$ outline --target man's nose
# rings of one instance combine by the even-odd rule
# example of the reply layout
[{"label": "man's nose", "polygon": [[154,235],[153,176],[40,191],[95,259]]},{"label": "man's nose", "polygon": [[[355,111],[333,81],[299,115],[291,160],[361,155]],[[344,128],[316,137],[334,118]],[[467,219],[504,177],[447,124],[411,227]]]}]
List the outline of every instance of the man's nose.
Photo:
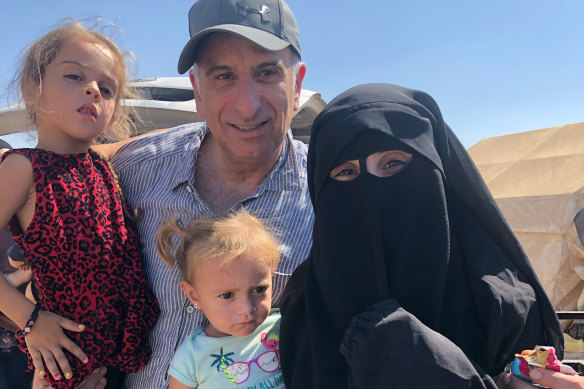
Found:
[{"label": "man's nose", "polygon": [[255,115],[261,103],[260,88],[253,80],[246,79],[239,82],[235,104],[238,111],[244,119],[252,119]]}]

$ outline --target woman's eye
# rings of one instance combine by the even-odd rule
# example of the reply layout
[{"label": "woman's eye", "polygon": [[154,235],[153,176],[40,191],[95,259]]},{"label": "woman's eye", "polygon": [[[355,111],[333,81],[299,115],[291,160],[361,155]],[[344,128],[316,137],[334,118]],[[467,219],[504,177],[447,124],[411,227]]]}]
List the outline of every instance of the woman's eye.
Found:
[{"label": "woman's eye", "polygon": [[366,161],[367,167],[367,171],[371,174],[378,177],[390,177],[400,172],[409,165],[413,157],[411,153],[406,152],[402,150],[387,150],[381,152],[373,153],[368,156]]},{"label": "woman's eye", "polygon": [[400,159],[391,159],[381,165],[379,170],[371,172],[374,175],[381,177],[389,177],[394,175],[402,171],[410,162]]},{"label": "woman's eye", "polygon": [[352,169],[343,169],[334,175],[337,177],[348,176],[358,174]]},{"label": "woman's eye", "polygon": [[357,171],[353,168],[342,168],[338,170],[337,170],[332,174],[331,175],[332,178],[338,181],[350,181],[358,177],[359,173],[359,171]]},{"label": "woman's eye", "polygon": [[81,77],[79,75],[73,74],[68,74],[64,75],[64,77],[72,80],[81,80]]},{"label": "woman's eye", "polygon": [[348,161],[342,164],[331,170],[329,176],[334,179],[338,181],[349,181],[355,179],[360,174],[359,167],[359,162],[356,160],[352,161]]},{"label": "woman's eye", "polygon": [[389,168],[405,165],[406,164],[405,161],[399,160],[395,159],[397,160],[392,160],[386,163],[383,167],[384,169]]},{"label": "woman's eye", "polygon": [[226,292],[228,293],[224,293],[218,296],[222,299],[226,299],[224,300],[231,299],[233,297],[233,293],[231,292]]}]

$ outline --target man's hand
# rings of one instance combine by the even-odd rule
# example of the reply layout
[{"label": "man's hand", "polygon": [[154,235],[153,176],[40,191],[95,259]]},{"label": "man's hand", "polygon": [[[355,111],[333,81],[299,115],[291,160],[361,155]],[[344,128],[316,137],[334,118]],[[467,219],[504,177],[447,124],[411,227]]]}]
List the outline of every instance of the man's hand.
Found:
[{"label": "man's hand", "polygon": [[107,371],[106,367],[100,367],[92,372],[84,382],[75,389],[104,389],[106,385],[106,380],[105,375]]}]

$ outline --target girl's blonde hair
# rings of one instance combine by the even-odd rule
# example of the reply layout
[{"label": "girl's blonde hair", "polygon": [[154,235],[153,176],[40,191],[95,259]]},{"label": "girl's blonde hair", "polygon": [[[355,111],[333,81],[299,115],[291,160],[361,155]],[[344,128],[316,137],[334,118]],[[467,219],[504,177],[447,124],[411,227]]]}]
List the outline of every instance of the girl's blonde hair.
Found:
[{"label": "girl's blonde hair", "polygon": [[32,119],[36,124],[36,114],[40,108],[38,103],[43,87],[43,81],[47,67],[55,58],[65,44],[74,40],[102,45],[108,49],[113,55],[117,70],[117,77],[118,87],[115,101],[114,122],[107,133],[106,138],[113,140],[120,140],[128,137],[134,130],[133,120],[137,120],[137,115],[133,107],[124,104],[123,99],[139,99],[138,93],[127,85],[130,78],[127,65],[129,58],[133,58],[132,53],[124,53],[108,38],[100,32],[86,28],[76,21],[70,20],[62,26],[52,30],[33,43],[24,54],[14,80],[20,82],[22,94],[26,104],[27,110]]},{"label": "girl's blonde hair", "polygon": [[280,254],[279,246],[274,237],[265,225],[245,210],[225,215],[198,219],[190,221],[185,227],[181,226],[177,219],[168,220],[163,223],[159,230],[157,238],[157,250],[163,261],[173,269],[175,261],[184,277],[189,283],[193,284],[197,268],[197,263],[204,260],[221,260],[221,266],[228,266],[230,262],[244,256],[246,260],[254,260],[265,266],[273,273],[276,269]]}]

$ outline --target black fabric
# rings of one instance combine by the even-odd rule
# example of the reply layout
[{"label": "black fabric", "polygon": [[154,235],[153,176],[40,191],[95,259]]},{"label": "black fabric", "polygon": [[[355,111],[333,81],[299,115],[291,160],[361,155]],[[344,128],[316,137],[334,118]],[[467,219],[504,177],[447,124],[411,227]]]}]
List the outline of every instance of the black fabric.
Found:
[{"label": "black fabric", "polygon": [[21,251],[16,244],[13,244],[7,251],[8,256],[14,261],[25,262],[27,262],[26,261]]},{"label": "black fabric", "polygon": [[[488,387],[496,388],[494,381],[489,376],[481,377],[476,367],[457,346],[440,334],[429,329],[414,316],[402,309],[396,301],[391,299],[379,302],[366,311],[354,317],[347,331],[340,348],[342,354],[351,367],[348,378],[350,389],[368,389],[373,387],[400,388],[412,387],[412,376],[419,374],[427,384],[422,387],[459,388]],[[410,349],[405,359],[401,352],[405,349]],[[377,347],[388,344],[394,347]],[[413,342],[417,347],[411,347]]]},{"label": "black fabric", "polygon": [[18,347],[18,343],[13,332],[0,327],[0,388],[5,389],[30,389],[33,378],[34,371],[27,371],[28,361],[26,355]]},{"label": "black fabric", "polygon": [[112,367],[108,367],[105,377],[106,379],[106,384],[105,389],[120,389],[123,387],[124,381],[126,374]]},{"label": "black fabric", "polygon": [[2,139],[0,139],[0,149],[5,148],[13,150],[12,149],[12,148],[10,144]]},{"label": "black fabric", "polygon": [[[392,374],[404,374],[398,361],[413,358],[440,370],[440,366],[459,366],[452,371],[462,379],[439,382],[414,370],[408,371],[411,383],[401,382],[398,387],[494,387],[489,377],[500,373],[516,352],[539,345],[555,345],[560,358],[563,354],[561,330],[555,313],[524,253],[500,212],[466,151],[445,123],[434,100],[425,93],[387,84],[370,84],[353,88],[334,99],[315,120],[311,136],[308,160],[308,183],[315,212],[312,254],[292,275],[282,299],[281,351],[283,374],[287,388],[324,388],[366,387],[351,372],[387,370],[384,379],[367,380],[367,388],[386,387]],[[361,349],[372,353],[368,359],[343,357],[339,349],[351,322],[380,302],[394,300],[407,316],[389,314],[384,328],[402,328],[399,343],[395,344],[393,334],[381,337],[374,343],[363,335]],[[388,145],[412,153],[412,161],[399,173],[383,179],[367,173],[364,167],[366,156],[387,149]],[[341,182],[329,178],[330,170],[349,159],[358,159],[362,173],[353,181]],[[461,351],[429,359],[433,345],[444,343],[443,336],[450,341],[448,348]],[[388,348],[397,354],[393,365],[374,354],[386,355]],[[436,358],[449,358],[437,365]]]}]

